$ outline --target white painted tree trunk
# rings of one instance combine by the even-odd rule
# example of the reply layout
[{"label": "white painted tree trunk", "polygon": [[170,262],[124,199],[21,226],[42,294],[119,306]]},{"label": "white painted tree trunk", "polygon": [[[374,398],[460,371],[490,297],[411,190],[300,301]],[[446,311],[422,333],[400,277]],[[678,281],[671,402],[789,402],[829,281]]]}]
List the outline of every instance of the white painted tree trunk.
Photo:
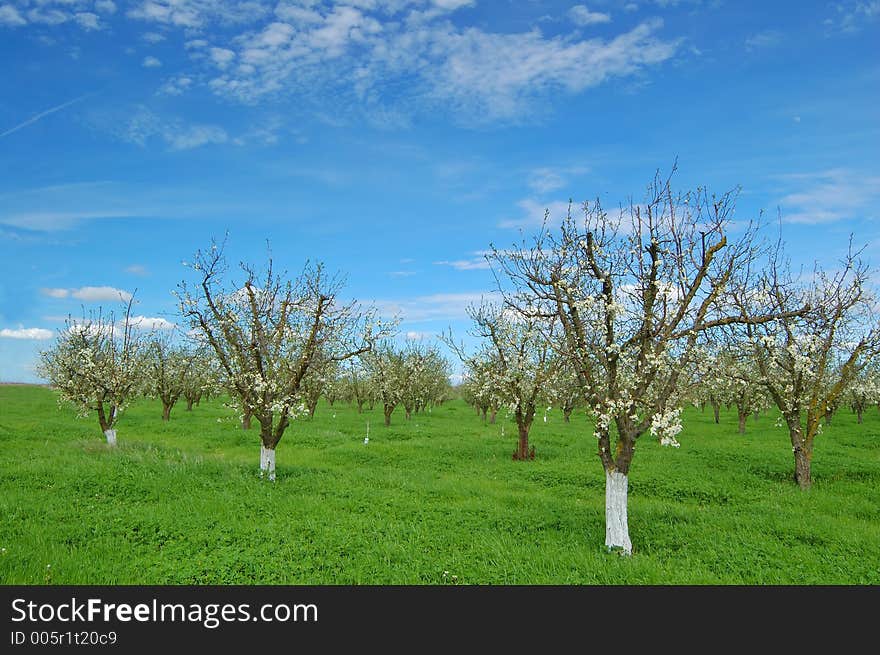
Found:
[{"label": "white painted tree trunk", "polygon": [[275,450],[267,448],[261,444],[260,467],[260,477],[268,476],[269,481],[275,481],[276,477],[275,472]]},{"label": "white painted tree trunk", "polygon": [[624,554],[630,555],[632,551],[632,546],[628,531],[627,507],[628,489],[628,479],[626,475],[618,471],[606,472],[606,545],[609,549],[621,548]]},{"label": "white painted tree trunk", "polygon": [[104,432],[108,445],[114,447],[117,445],[116,430],[112,429],[104,430]]}]

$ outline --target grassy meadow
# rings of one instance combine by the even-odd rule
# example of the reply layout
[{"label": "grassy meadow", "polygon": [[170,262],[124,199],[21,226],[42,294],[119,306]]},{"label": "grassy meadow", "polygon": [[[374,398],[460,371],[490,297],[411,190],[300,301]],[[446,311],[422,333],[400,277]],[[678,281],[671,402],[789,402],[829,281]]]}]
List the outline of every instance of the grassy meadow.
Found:
[{"label": "grassy meadow", "polygon": [[[468,406],[457,400],[406,422],[401,407],[385,429],[380,408],[360,415],[352,406],[321,404],[314,419],[294,422],[278,447],[278,481],[260,480],[258,431],[243,432],[218,400],[188,411],[180,404],[163,424],[160,403],[143,399],[131,407],[118,423],[119,448],[108,449],[95,418],[77,419],[70,408],[59,409],[53,392],[41,387],[0,385],[0,584],[880,584],[880,413],[872,408],[862,425],[844,408],[818,439],[813,466],[814,488],[802,493],[791,480],[793,463],[786,433],[768,413],[738,436],[734,412],[723,412],[720,426],[713,423],[711,410],[686,409],[680,449],[663,448],[647,436],[640,441],[630,476],[629,516],[634,555],[627,559],[604,549],[604,477],[587,417],[580,413],[566,425],[558,411],[537,419],[530,437],[538,452],[535,462],[512,462],[516,426],[499,415],[497,425],[483,424]],[[362,443],[370,422],[370,443]]]}]

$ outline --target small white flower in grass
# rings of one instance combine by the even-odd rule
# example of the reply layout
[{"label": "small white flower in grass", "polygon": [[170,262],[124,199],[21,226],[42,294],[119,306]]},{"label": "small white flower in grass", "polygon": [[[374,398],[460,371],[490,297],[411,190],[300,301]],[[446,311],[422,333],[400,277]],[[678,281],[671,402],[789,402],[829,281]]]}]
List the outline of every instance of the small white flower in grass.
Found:
[{"label": "small white flower in grass", "polygon": [[369,443],[369,437],[365,437],[363,442],[365,446],[366,445]]}]

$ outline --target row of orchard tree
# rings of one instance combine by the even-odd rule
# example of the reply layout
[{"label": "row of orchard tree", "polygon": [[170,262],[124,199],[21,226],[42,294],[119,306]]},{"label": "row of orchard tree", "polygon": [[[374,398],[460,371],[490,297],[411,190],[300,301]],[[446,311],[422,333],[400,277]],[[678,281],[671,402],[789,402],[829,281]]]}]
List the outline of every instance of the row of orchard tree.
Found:
[{"label": "row of orchard tree", "polygon": [[401,405],[407,418],[449,398],[451,367],[434,344],[410,342],[399,346],[394,339],[394,323],[383,323],[372,310],[339,301],[340,278],[327,276],[322,266],[307,266],[294,282],[273,271],[271,260],[262,278],[248,264],[241,267],[244,279],[241,283],[229,278],[222,247],[212,246],[209,251],[198,253],[191,267],[199,278],[195,286],[182,282],[178,293],[180,311],[190,330],[185,336],[145,327],[132,317],[130,298],[120,317],[99,312],[79,320],[69,319],[52,348],[42,353],[40,371],[60,393],[61,400],[74,404],[83,416],[95,413],[109,445],[117,445],[116,425],[128,403],[145,395],[162,401],[162,420],[170,420],[172,409],[183,398],[189,411],[204,397],[223,394],[240,417],[244,430],[258,424],[261,443],[261,471],[275,480],[275,449],[292,421],[314,413],[321,396],[332,405],[338,398],[356,403],[359,411],[378,402],[383,408],[385,425],[390,425],[392,413]]},{"label": "row of orchard tree", "polygon": [[506,405],[516,418],[521,440],[514,458],[531,458],[527,437],[538,407],[544,402],[564,408],[582,403],[593,418],[598,455],[606,475],[606,546],[631,552],[627,515],[628,480],[638,439],[649,433],[668,445],[678,445],[682,407],[690,402],[737,405],[743,430],[748,412],[772,403],[787,428],[794,461],[794,479],[801,488],[809,489],[815,440],[837,407],[848,401],[860,416],[868,404],[877,402],[877,357],[880,353],[880,331],[876,300],[869,289],[869,269],[850,242],[833,270],[793,271],[781,241],[764,240],[760,222],[731,226],[736,192],[715,196],[701,189],[675,194],[669,180],[656,177],[642,202],[609,214],[597,200],[554,227],[547,216],[539,233],[509,249],[493,248],[487,256],[498,282],[502,305],[472,307],[473,333],[483,344],[474,354],[446,339],[467,365],[466,397],[486,415]]},{"label": "row of orchard tree", "polygon": [[[555,224],[548,217],[535,235],[508,249],[492,247],[488,256],[502,301],[469,308],[479,346],[470,351],[448,334],[443,338],[465,363],[467,397],[490,416],[503,407],[514,415],[520,436],[515,459],[532,458],[527,436],[540,406],[547,402],[568,412],[578,404],[589,413],[606,479],[606,546],[632,552],[627,516],[628,483],[637,441],[647,433],[672,446],[681,430],[681,408],[690,402],[733,403],[750,412],[763,403],[775,406],[787,428],[794,459],[794,479],[803,489],[810,488],[814,442],[834,408],[852,398],[864,380],[877,380],[872,368],[880,350],[880,329],[868,285],[869,271],[850,244],[833,270],[793,271],[781,241],[764,240],[761,223],[732,223],[736,194],[711,195],[704,189],[674,193],[669,180],[657,176],[642,201],[608,213],[597,200]],[[356,402],[379,402],[388,422],[396,405],[417,412],[426,400],[406,382],[420,367],[388,341],[394,327],[381,321],[372,310],[339,300],[340,279],[328,277],[320,266],[309,267],[293,282],[269,267],[261,273],[243,264],[243,282],[231,279],[220,247],[213,246],[192,261],[193,277],[178,288],[179,309],[184,320],[213,354],[225,388],[242,416],[258,421],[262,447],[261,469],[274,470],[274,450],[292,419],[307,412],[308,387],[324,371],[358,362],[350,382]],[[127,392],[125,347],[106,355],[114,363],[94,383],[113,401],[109,426]],[[73,373],[51,370],[49,355],[46,376],[70,398],[77,401],[77,390],[65,391],[65,381],[86,375],[94,362],[73,360]],[[357,391],[368,376],[375,380],[373,397]],[[105,409],[97,408],[104,428]],[[129,341],[127,325],[120,343]],[[428,349],[418,361],[430,361]]]}]

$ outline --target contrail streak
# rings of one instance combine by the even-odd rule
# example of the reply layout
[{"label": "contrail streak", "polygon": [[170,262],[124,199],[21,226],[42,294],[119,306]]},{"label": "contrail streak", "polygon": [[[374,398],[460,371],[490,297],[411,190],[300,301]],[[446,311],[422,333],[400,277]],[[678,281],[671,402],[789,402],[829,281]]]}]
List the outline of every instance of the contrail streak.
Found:
[{"label": "contrail streak", "polygon": [[23,122],[1,133],[0,134],[0,138],[7,136],[17,131],[34,123],[51,114],[61,110],[94,94],[90,93],[78,97],[57,106],[34,115]]}]

